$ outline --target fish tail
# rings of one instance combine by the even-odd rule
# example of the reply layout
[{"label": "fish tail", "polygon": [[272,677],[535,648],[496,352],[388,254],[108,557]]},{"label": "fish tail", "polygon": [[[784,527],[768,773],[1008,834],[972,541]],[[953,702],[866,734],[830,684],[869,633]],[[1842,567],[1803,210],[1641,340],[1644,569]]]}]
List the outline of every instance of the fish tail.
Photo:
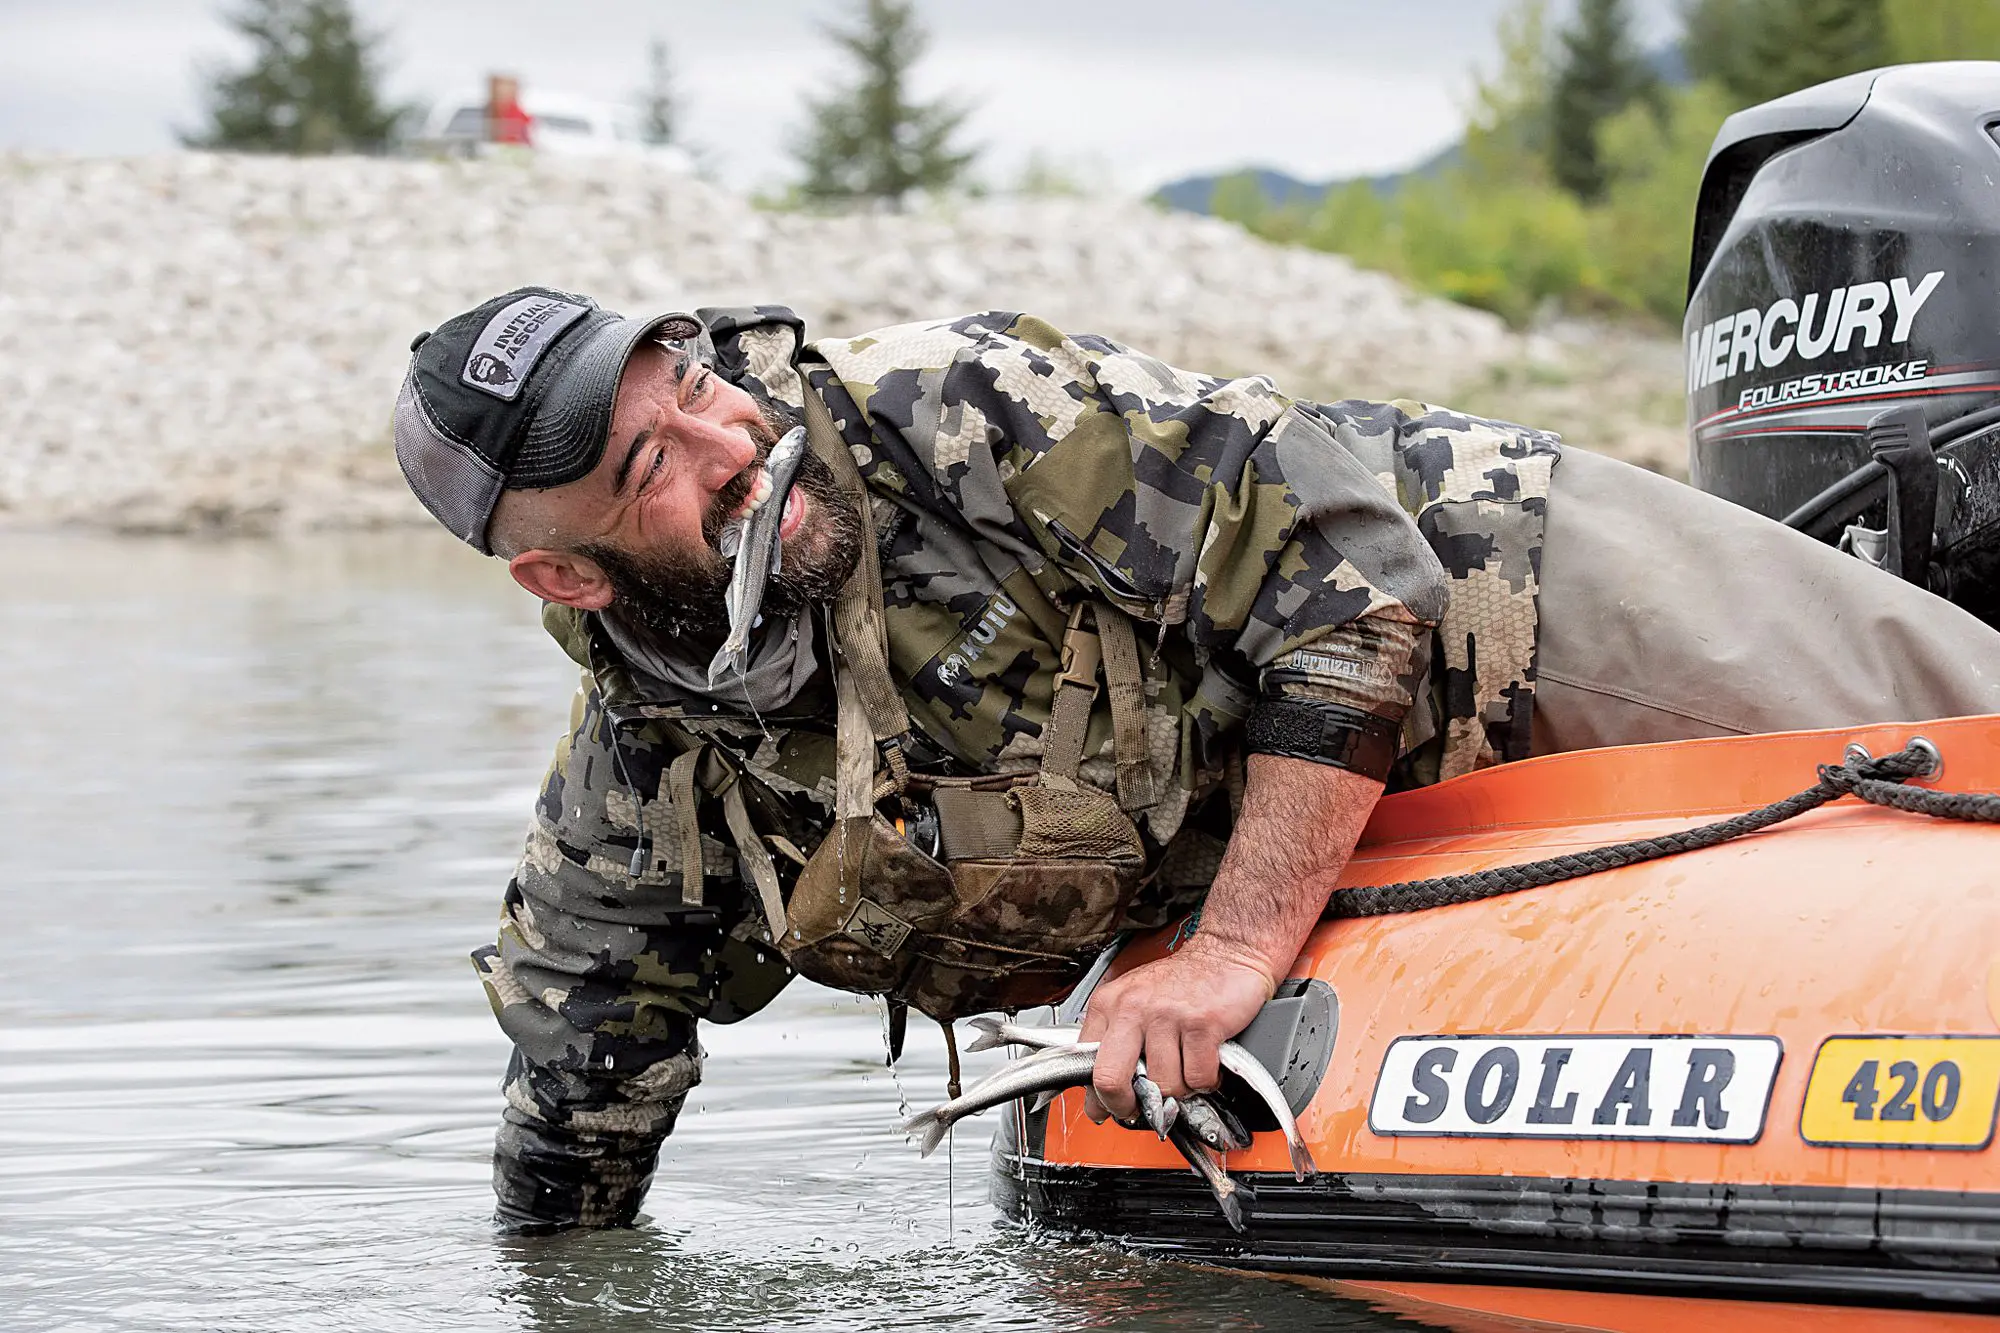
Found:
[{"label": "fish tail", "polygon": [[989,1050],[1007,1044],[999,1033],[1002,1025],[1000,1020],[989,1016],[978,1016],[968,1020],[968,1025],[980,1034],[965,1048],[969,1054]]},{"label": "fish tail", "polygon": [[1303,1182],[1318,1174],[1317,1168],[1309,1149],[1302,1137],[1287,1135],[1287,1143],[1291,1163],[1296,1181]]},{"label": "fish tail", "polygon": [[920,1159],[928,1157],[943,1140],[952,1122],[943,1113],[944,1107],[940,1106],[911,1117],[903,1126],[905,1134],[917,1139]]},{"label": "fish tail", "polygon": [[741,676],[741,650],[725,644],[718,652],[709,665],[707,679],[711,687],[720,686],[732,671]]},{"label": "fish tail", "polygon": [[919,1144],[919,1158],[928,1158],[944,1140],[954,1122],[944,1117],[939,1117],[922,1135]]}]

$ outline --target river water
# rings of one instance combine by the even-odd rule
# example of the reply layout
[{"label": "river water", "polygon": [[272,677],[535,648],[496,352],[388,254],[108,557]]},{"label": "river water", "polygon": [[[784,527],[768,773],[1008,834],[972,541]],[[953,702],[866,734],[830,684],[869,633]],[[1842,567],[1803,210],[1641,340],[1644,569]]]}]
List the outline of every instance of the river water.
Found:
[{"label": "river water", "polygon": [[959,1130],[952,1163],[919,1159],[896,1131],[900,1105],[941,1095],[942,1049],[920,1022],[896,1077],[883,1069],[881,1023],[873,1005],[799,983],[750,1023],[705,1029],[709,1069],[666,1149],[642,1226],[626,1231],[507,1241],[491,1232],[488,1158],[505,1050],[465,955],[490,935],[541,771],[564,720],[574,675],[501,569],[426,531],[277,543],[0,534],[0,893],[0,1328],[30,1330],[574,1330],[816,1327],[1411,1328],[1364,1303],[1259,1278],[1204,1271],[997,1227],[985,1200],[986,1125]]}]

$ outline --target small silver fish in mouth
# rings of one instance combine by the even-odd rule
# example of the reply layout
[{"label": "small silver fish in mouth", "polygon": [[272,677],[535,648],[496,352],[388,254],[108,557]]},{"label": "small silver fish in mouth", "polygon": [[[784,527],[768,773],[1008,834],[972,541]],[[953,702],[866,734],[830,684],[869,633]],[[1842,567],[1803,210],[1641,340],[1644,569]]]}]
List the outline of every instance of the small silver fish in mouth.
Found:
[{"label": "small silver fish in mouth", "polygon": [[782,564],[782,547],[779,537],[790,489],[806,450],[807,434],[803,427],[794,427],[773,446],[762,467],[770,488],[764,500],[752,512],[725,528],[720,542],[724,556],[733,559],[733,571],[724,597],[730,626],[726,639],[707,669],[708,684],[715,687],[732,671],[742,675],[750,634],[758,622],[766,585]]}]

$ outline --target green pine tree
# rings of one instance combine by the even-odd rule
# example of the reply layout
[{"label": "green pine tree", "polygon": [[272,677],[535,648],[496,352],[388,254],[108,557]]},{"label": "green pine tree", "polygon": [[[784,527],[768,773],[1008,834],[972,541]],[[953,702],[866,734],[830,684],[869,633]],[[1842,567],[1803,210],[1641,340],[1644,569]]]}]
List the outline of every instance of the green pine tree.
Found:
[{"label": "green pine tree", "polygon": [[640,97],[641,133],[646,143],[660,145],[676,142],[678,127],[678,107],[672,81],[668,49],[665,42],[656,38],[649,44],[648,83]]},{"label": "green pine tree", "polygon": [[1691,72],[1719,82],[1743,105],[1765,101],[1842,75],[1889,63],[1893,58],[1884,0],[1697,0],[1688,13],[1686,52]]},{"label": "green pine tree", "polygon": [[1524,183],[1524,175],[1547,176],[1551,84],[1554,78],[1555,44],[1549,29],[1547,0],[1516,0],[1498,19],[1496,38],[1500,59],[1496,71],[1476,77],[1461,154],[1469,176],[1482,183],[1510,186]]},{"label": "green pine tree", "polygon": [[181,137],[188,146],[226,150],[310,154],[378,151],[388,145],[406,109],[386,102],[380,93],[379,35],[361,30],[347,0],[249,0],[226,20],[248,40],[254,49],[248,67],[211,74],[207,128]]},{"label": "green pine tree", "polygon": [[829,29],[829,34],[857,66],[853,83],[823,99],[808,99],[811,126],[792,148],[805,173],[799,191],[808,198],[838,201],[875,200],[898,206],[914,190],[942,190],[962,181],[977,154],[952,143],[968,112],[943,101],[921,103],[911,100],[907,76],[928,43],[918,24],[912,0],[863,0],[854,29]]},{"label": "green pine tree", "polygon": [[1683,12],[1682,56],[1692,76],[1720,86],[1740,105],[1750,101],[1741,90],[1756,77],[1746,69],[1755,0],[1690,0]]},{"label": "green pine tree", "polygon": [[1603,196],[1609,174],[1600,156],[1597,139],[1600,125],[1638,98],[1656,96],[1657,80],[1634,43],[1631,14],[1624,0],[1581,0],[1571,25],[1563,31],[1551,89],[1547,140],[1551,170],[1556,182],[1583,201],[1594,202]]}]

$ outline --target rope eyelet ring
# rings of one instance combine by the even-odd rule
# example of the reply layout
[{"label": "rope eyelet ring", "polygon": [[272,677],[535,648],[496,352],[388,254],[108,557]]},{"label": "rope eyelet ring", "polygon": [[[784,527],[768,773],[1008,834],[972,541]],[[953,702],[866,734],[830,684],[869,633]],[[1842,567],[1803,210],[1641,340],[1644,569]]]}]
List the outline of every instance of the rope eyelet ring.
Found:
[{"label": "rope eyelet ring", "polygon": [[1906,748],[1916,752],[1926,761],[1926,768],[1917,777],[1924,780],[1932,780],[1940,777],[1943,769],[1943,760],[1941,752],[1934,742],[1923,736],[1913,736],[1908,740]]},{"label": "rope eyelet ring", "polygon": [[1857,742],[1851,742],[1844,748],[1843,761],[1846,765],[1853,766],[1871,761],[1873,757],[1867,747]]}]

